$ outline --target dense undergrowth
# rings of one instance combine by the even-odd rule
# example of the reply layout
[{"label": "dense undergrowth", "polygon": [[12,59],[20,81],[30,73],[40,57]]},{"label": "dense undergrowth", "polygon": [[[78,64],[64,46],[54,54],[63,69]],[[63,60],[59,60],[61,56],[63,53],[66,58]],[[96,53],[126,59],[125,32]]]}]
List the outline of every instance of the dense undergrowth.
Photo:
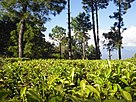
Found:
[{"label": "dense undergrowth", "polygon": [[103,60],[91,60],[93,61],[87,60],[52,60],[54,59],[46,60],[33,60],[27,59],[23,60],[17,60],[1,60],[0,71],[0,101],[5,102],[9,102],[7,101],[14,102],[132,102],[136,101],[136,60],[126,60],[122,61],[116,60],[111,61]]}]

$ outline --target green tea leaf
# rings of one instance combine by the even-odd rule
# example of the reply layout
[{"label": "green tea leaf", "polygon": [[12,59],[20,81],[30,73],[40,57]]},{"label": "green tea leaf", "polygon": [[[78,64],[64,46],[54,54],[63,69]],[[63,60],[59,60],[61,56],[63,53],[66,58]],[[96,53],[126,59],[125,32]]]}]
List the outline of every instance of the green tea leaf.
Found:
[{"label": "green tea leaf", "polygon": [[121,86],[118,84],[117,84],[119,91],[122,91]]},{"label": "green tea leaf", "polygon": [[109,68],[111,68],[111,64],[109,60],[108,59],[108,64]]},{"label": "green tea leaf", "polygon": [[113,85],[113,89],[115,92],[119,89],[118,88],[117,84],[115,84]]},{"label": "green tea leaf", "polygon": [[127,87],[123,88],[128,92],[131,92],[132,87],[131,89],[131,87]]},{"label": "green tea leaf", "polygon": [[75,68],[72,68],[71,71],[71,75],[70,75],[72,79],[72,82],[74,78],[74,74]]},{"label": "green tea leaf", "polygon": [[128,102],[132,102],[132,98],[130,94],[131,93],[129,93],[126,91],[121,91],[121,93],[125,100],[130,101]]},{"label": "green tea leaf", "polygon": [[94,102],[94,100],[92,99],[87,99],[83,102]]},{"label": "green tea leaf", "polygon": [[99,91],[96,90],[93,86],[89,85],[85,86],[92,92],[95,92],[93,93],[97,94],[97,95],[100,99],[100,95]]},{"label": "green tea leaf", "polygon": [[61,94],[63,91],[63,85],[62,84],[57,86],[56,85],[56,90],[60,92]]},{"label": "green tea leaf", "polygon": [[81,80],[80,82],[80,86],[82,90],[85,90],[86,84],[86,80]]},{"label": "green tea leaf", "polygon": [[20,97],[23,97],[25,94],[27,88],[25,87],[23,87],[20,91]]},{"label": "green tea leaf", "polygon": [[38,93],[33,90],[29,90],[26,94],[26,95],[28,102],[43,102],[42,99]]},{"label": "green tea leaf", "polygon": [[67,95],[66,98],[66,100],[70,100],[70,102],[79,102],[78,98],[74,96],[70,95]]},{"label": "green tea leaf", "polygon": [[50,75],[48,78],[48,84],[50,85],[57,79],[58,79],[59,76],[55,74],[54,75]]},{"label": "green tea leaf", "polygon": [[119,78],[121,81],[127,85],[129,85],[127,81],[128,80],[126,80],[123,78]]}]

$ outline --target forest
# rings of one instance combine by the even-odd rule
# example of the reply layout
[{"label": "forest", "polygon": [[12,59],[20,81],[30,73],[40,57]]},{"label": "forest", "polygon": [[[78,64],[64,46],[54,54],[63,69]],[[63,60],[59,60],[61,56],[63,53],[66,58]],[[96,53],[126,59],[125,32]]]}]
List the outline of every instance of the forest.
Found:
[{"label": "forest", "polygon": [[[80,12],[76,17],[71,17],[70,13],[71,11],[70,6],[70,0],[66,1],[67,0],[53,0],[49,1],[43,0],[24,0],[20,1],[14,0],[1,0],[0,3],[0,57],[13,57],[37,59],[42,58],[47,59],[51,58],[60,59],[101,59],[100,43],[99,30],[99,19],[98,14],[100,9],[106,9],[112,1],[117,8],[112,15],[108,15],[110,19],[114,19],[115,21],[113,25],[111,25],[110,32],[106,33],[102,33],[105,39],[103,42],[103,48],[107,49],[109,59],[111,59],[112,54],[110,53],[114,50],[118,50],[118,59],[121,59],[122,41],[123,38],[121,34],[127,29],[124,25],[123,17],[131,7],[131,5],[135,0],[124,0],[126,1],[120,0],[95,0],[97,1],[91,0],[92,1],[86,0],[82,0],[84,12]],[[46,40],[44,32],[47,30],[46,23],[51,20],[50,16],[52,15],[56,16],[60,14],[66,8],[68,9],[67,13],[68,13],[67,17],[68,19],[64,22],[68,22],[68,28],[64,28],[60,26],[56,25],[48,35],[54,41],[58,43],[58,44],[47,41]],[[93,33],[94,45],[89,45],[88,40],[90,39],[90,35],[87,31],[92,31]],[[71,32],[74,33],[75,34],[71,34]]]}]

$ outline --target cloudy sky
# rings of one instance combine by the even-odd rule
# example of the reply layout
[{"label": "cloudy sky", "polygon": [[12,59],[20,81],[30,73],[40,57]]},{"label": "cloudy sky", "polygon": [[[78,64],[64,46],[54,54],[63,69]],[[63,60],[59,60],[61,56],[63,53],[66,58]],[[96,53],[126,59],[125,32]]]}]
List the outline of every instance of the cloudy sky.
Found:
[{"label": "cloudy sky", "polygon": [[[123,46],[136,46],[136,26],[130,26],[130,28],[129,28],[122,33],[123,41]],[[103,30],[105,29],[100,29],[100,43],[102,46],[102,42],[104,39],[105,38],[101,35],[104,33],[106,33],[110,31],[111,30],[105,30],[107,29]],[[89,31],[90,36],[91,34],[91,39],[89,40],[89,44],[94,44],[93,36],[93,32],[91,31]]]},{"label": "cloudy sky", "polygon": [[123,46],[136,46],[136,26],[131,26],[125,31],[124,31],[123,35],[122,33],[123,39]]},{"label": "cloudy sky", "polygon": [[[132,6],[123,17],[125,26],[123,26],[127,28],[122,35],[123,37],[123,46],[128,46],[130,47],[135,46],[135,47],[132,48],[136,48],[136,15],[135,10],[136,12],[136,2],[135,0],[132,4]],[[109,16],[113,14],[113,12],[117,10],[117,8],[111,1],[109,5],[107,8],[108,9],[99,10],[99,20],[100,32],[100,36],[101,40],[103,40],[102,33],[104,33],[110,30],[110,27],[114,24],[115,20],[114,19],[110,19]],[[53,28],[57,25],[62,27],[66,29],[68,28],[67,25],[67,9],[65,9],[61,14],[56,16],[57,17],[50,16],[52,20],[46,23],[45,26],[47,27],[47,31],[45,33],[46,39],[49,40],[48,34],[50,33],[52,28]],[[78,12],[83,12],[81,1],[83,0],[71,0],[71,17],[75,17],[80,13]],[[93,35],[91,30],[90,34],[91,36],[91,40],[89,42],[90,44],[94,44],[93,39]],[[135,52],[136,54],[136,51],[133,51],[133,53]]]}]

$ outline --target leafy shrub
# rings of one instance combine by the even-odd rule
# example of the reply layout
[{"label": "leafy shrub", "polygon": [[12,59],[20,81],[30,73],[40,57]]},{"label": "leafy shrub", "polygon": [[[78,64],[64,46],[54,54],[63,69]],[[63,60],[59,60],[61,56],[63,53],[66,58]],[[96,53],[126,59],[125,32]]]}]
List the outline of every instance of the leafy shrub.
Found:
[{"label": "leafy shrub", "polygon": [[118,101],[127,102],[125,101],[131,102],[136,100],[136,68],[135,61],[126,60],[126,61],[112,61],[102,60],[98,61],[80,60],[53,60],[49,59],[51,60],[34,60],[30,61],[30,60],[19,61],[12,63],[5,64],[3,69],[1,69],[0,74],[0,86],[4,93],[5,92],[11,92],[3,98],[6,100],[14,101],[35,102],[102,102],[113,102]]}]

